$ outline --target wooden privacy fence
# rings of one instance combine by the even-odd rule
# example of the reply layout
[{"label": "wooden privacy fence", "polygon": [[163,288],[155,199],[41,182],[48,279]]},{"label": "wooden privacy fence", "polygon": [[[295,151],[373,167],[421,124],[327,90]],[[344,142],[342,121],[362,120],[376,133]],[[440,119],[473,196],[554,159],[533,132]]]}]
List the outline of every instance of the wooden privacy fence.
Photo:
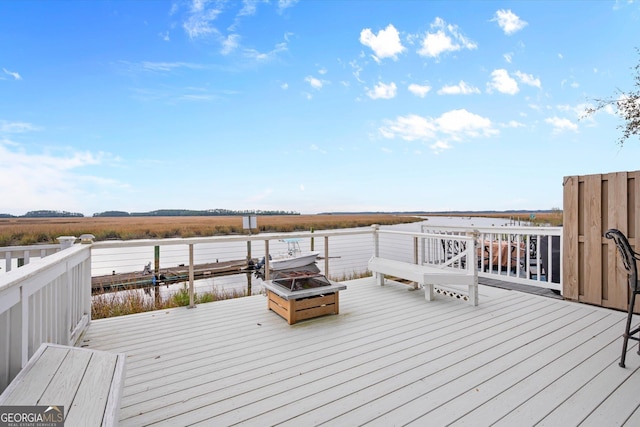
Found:
[{"label": "wooden privacy fence", "polygon": [[[563,296],[569,299],[614,309],[627,310],[629,294],[628,282],[613,240],[606,239],[603,235],[609,228],[617,228],[625,234],[636,251],[640,250],[640,171],[564,177],[563,236],[564,243],[563,260]],[[635,307],[635,311],[640,311],[640,302]]]}]

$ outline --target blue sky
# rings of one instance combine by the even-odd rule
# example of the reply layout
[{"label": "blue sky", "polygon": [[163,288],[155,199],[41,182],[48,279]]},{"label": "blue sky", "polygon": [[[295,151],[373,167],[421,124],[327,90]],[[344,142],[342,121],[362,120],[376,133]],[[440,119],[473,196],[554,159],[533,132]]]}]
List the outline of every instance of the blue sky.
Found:
[{"label": "blue sky", "polygon": [[0,212],[21,215],[31,210],[50,209],[91,214],[108,210],[135,212],[164,209],[290,210],[306,214],[330,211],[490,210],[562,208],[562,177],[640,169],[640,140],[630,140],[620,149],[620,119],[607,110],[583,120],[579,117],[592,100],[633,89],[633,68],[640,60],[640,1],[530,1],[526,2],[446,1],[58,1],[0,1]]}]

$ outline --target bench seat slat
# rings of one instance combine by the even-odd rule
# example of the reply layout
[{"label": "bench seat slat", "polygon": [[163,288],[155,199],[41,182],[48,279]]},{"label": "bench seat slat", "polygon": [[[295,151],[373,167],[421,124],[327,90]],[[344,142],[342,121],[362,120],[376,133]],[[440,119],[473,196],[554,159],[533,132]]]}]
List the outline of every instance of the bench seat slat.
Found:
[{"label": "bench seat slat", "polygon": [[42,391],[48,387],[54,376],[67,355],[67,350],[62,348],[40,347],[31,359],[38,360],[38,363],[28,364],[6,389],[0,398],[0,404],[5,405],[38,405],[42,395]]},{"label": "bench seat slat", "polygon": [[118,426],[120,402],[124,381],[126,355],[56,344],[44,343],[30,359],[27,364],[0,396],[0,405],[54,405],[63,406],[65,411],[65,425],[74,426]]},{"label": "bench seat slat", "polygon": [[[56,375],[49,385],[44,391],[40,399],[41,404],[48,405],[53,403],[64,406],[67,413],[76,395],[77,390],[82,380],[91,357],[91,353],[84,351],[69,351],[69,349],[65,349],[67,354],[65,362],[59,369]],[[56,350],[64,350],[50,347],[47,351]]]},{"label": "bench seat slat", "polygon": [[96,426],[101,425],[108,399],[117,359],[117,355],[104,352],[95,352],[91,357],[87,367],[85,377],[77,390],[77,393],[72,405],[68,410],[65,422],[72,426]]}]

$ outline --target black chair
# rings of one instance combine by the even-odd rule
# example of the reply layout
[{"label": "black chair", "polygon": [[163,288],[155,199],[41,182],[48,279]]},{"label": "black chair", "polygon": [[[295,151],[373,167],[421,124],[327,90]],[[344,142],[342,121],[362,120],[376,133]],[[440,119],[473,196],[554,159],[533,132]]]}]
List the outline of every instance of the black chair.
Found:
[{"label": "black chair", "polygon": [[635,252],[631,247],[627,238],[622,232],[616,229],[610,229],[603,235],[609,239],[613,239],[620,253],[625,270],[628,276],[628,282],[631,292],[631,296],[628,308],[628,314],[625,331],[623,335],[623,347],[619,366],[625,368],[625,360],[629,339],[639,342],[639,347],[638,354],[640,354],[640,337],[634,337],[640,330],[640,325],[631,331],[631,326],[636,295],[640,293],[640,282],[638,282],[637,264],[636,262],[640,257],[640,253]]}]

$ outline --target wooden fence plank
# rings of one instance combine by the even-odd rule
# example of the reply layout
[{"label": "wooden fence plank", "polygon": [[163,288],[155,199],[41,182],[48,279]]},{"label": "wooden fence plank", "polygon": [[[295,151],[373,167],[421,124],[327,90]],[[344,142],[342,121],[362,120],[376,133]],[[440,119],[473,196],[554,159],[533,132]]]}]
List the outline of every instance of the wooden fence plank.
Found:
[{"label": "wooden fence plank", "polygon": [[578,264],[578,190],[579,185],[577,176],[564,177],[563,184],[563,255],[563,296],[568,299],[575,300],[579,299]]},{"label": "wooden fence plank", "polygon": [[602,202],[602,175],[589,175],[584,178],[585,186],[583,194],[584,198],[584,233],[583,237],[584,247],[584,259],[582,263],[584,267],[582,278],[584,285],[584,293],[579,300],[591,304],[602,305],[601,268],[601,262],[586,262],[593,260],[601,260],[601,254]]},{"label": "wooden fence plank", "polygon": [[[610,203],[607,211],[609,228],[616,228],[628,235],[627,198],[627,172],[613,173],[608,175],[610,191]],[[628,307],[628,290],[626,274],[621,265],[619,254],[615,253],[617,249],[611,240],[610,240],[609,247],[613,246],[613,251],[608,250],[607,268],[614,273],[612,279],[607,284],[607,292],[608,296],[607,300],[603,301],[603,306],[611,308],[626,310]]]}]

